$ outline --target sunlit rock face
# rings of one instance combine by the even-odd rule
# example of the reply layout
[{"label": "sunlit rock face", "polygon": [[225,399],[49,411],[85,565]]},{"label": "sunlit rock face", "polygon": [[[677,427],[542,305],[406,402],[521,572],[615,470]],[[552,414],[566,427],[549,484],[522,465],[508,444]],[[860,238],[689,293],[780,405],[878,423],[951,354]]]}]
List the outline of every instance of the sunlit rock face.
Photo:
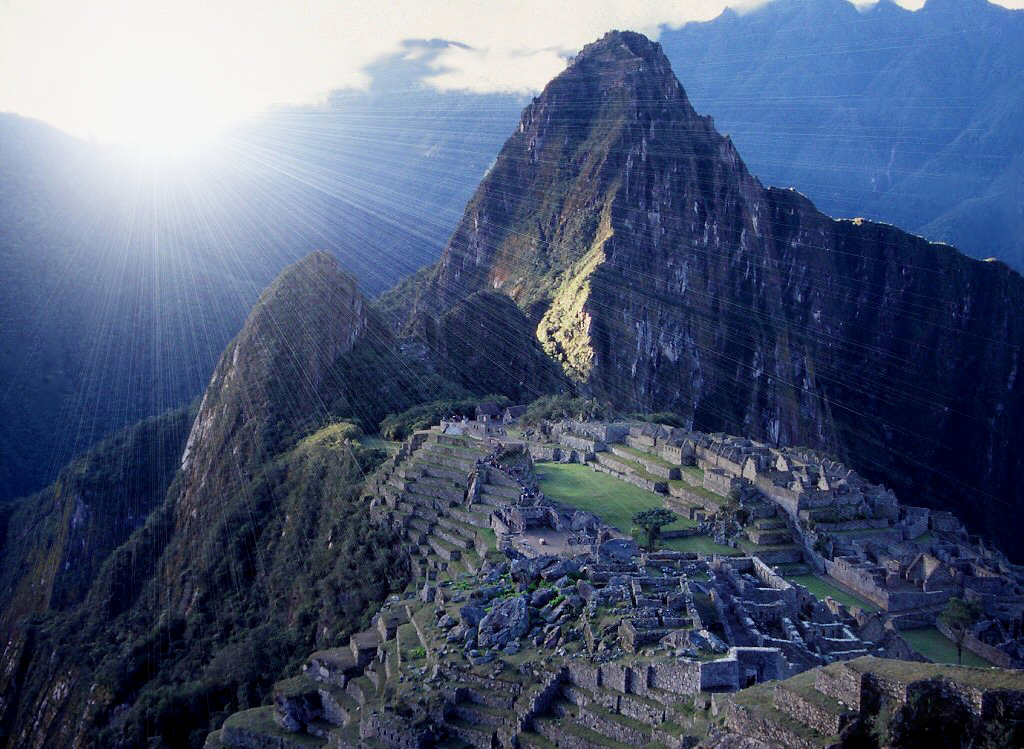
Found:
[{"label": "sunlit rock face", "polygon": [[1019,380],[1024,339],[1024,281],[1000,263],[983,263],[883,224],[831,220],[795,191],[764,188],[746,169],[732,142],[692,109],[659,46],[632,32],[614,32],[584,49],[526,110],[419,296],[413,320],[431,319],[477,290],[488,288],[510,295],[531,319],[541,345],[586,392],[636,411],[672,410],[687,417],[695,428],[743,433],[775,443],[811,445],[834,452],[876,481],[891,484],[907,502],[946,506],[959,512],[973,528],[996,536],[1017,556],[1024,554],[1020,522],[1005,523],[1009,507],[1018,518],[1024,510],[1024,453],[1017,448],[1024,426],[1024,398]]}]

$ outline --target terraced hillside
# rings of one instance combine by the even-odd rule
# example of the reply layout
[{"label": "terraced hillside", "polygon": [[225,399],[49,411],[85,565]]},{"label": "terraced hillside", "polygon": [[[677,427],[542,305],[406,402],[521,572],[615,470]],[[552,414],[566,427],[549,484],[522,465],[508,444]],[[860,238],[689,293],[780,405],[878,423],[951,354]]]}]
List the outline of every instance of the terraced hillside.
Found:
[{"label": "terraced hillside", "polygon": [[[273,704],[233,714],[207,741],[207,747],[400,747],[455,746],[494,747],[688,746],[721,726],[706,692],[732,692],[748,684],[778,679],[815,666],[868,653],[888,654],[908,652],[896,634],[788,583],[757,559],[707,557],[667,550],[645,552],[591,513],[558,503],[538,492],[535,472],[524,441],[504,435],[469,438],[459,424],[442,422],[442,426],[412,434],[369,480],[363,494],[379,521],[401,531],[416,577],[404,593],[389,598],[367,628],[342,645],[310,654],[300,674],[275,685]],[[643,445],[631,448],[638,463],[656,455]]]},{"label": "terraced hillside", "polygon": [[896,746],[961,746],[964,739],[975,746],[1014,747],[1024,736],[1024,671],[911,663],[867,657],[808,671],[781,682],[757,685],[724,699],[718,706],[725,731],[791,749],[820,749],[851,746],[873,746],[887,738]]}]

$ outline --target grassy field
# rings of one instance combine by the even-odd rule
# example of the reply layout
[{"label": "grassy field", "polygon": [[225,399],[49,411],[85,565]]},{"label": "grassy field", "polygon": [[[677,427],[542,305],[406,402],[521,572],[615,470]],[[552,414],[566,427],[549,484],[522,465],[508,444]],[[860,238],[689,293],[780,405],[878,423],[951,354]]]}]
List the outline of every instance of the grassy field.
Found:
[{"label": "grassy field", "polygon": [[[936,663],[949,664],[957,664],[956,645],[941,633],[936,627],[927,628],[910,630],[901,630],[900,634],[915,651],[926,658]],[[963,665],[981,667],[991,665],[983,659],[965,649],[963,653]]]},{"label": "grassy field", "polygon": [[[625,533],[630,533],[634,527],[631,519],[637,512],[663,506],[662,498],[658,495],[581,464],[537,463],[537,472],[541,489],[545,494],[555,500],[596,514],[605,522]],[[694,527],[694,522],[683,517],[668,529]]]},{"label": "grassy field", "polygon": [[878,607],[814,575],[807,575],[785,576],[788,581],[800,584],[807,588],[810,593],[820,599],[830,596],[840,603],[849,607],[856,606],[868,611],[875,611]]}]

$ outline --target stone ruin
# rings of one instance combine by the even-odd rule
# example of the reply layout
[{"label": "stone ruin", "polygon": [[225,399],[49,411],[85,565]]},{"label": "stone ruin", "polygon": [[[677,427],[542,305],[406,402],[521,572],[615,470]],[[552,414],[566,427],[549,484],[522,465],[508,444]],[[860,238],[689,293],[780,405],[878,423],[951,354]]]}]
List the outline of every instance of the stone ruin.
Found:
[{"label": "stone ruin", "polygon": [[[999,557],[970,543],[948,518],[897,505],[890,492],[868,484],[835,462],[720,435],[705,435],[646,424],[558,423],[520,441],[492,430],[453,428],[449,422],[413,435],[367,483],[365,494],[377,518],[403,534],[416,579],[406,594],[389,598],[366,631],[353,635],[347,645],[313,653],[300,675],[277,686],[273,705],[232,715],[208,740],[207,747],[419,747],[452,745],[522,747],[619,745],[685,747],[729,728],[767,740],[795,739],[791,746],[822,746],[854,719],[852,702],[825,710],[829,697],[803,695],[787,684],[808,674],[827,681],[860,663],[894,658],[919,660],[902,639],[890,613],[848,609],[832,599],[820,600],[779,573],[872,563],[887,573],[873,578],[879,586],[920,585],[921,593],[981,590],[989,604],[1012,612],[1015,600],[1001,571],[987,587],[974,584],[984,570],[999,570]],[[693,552],[647,551],[594,515],[559,504],[539,491],[531,466],[534,459],[580,461],[661,494],[667,503],[734,547],[742,556],[699,555]],[[1004,643],[1020,633],[997,617],[977,636]],[[763,698],[754,709],[740,699],[752,689],[772,689],[767,717]],[[909,544],[922,546],[903,568],[886,555]],[[847,553],[830,555],[817,540],[843,534],[839,530],[856,531],[831,547]],[[734,693],[738,702],[715,702]]]},{"label": "stone ruin", "polygon": [[[1009,668],[1024,667],[1024,571],[977,537],[971,537],[952,513],[901,505],[891,490],[868,482],[844,465],[812,450],[770,446],[753,440],[721,434],[710,434],[647,423],[598,424],[564,421],[535,432],[529,448],[535,459],[583,462],[666,496],[666,505],[690,517],[713,518],[704,528],[723,541],[791,574],[809,572],[824,573],[855,594],[888,613],[901,627],[931,626],[951,596],[979,602],[986,615],[968,638],[966,647],[991,662]],[[736,514],[720,512],[730,504],[733,499],[745,523],[735,523]]]}]

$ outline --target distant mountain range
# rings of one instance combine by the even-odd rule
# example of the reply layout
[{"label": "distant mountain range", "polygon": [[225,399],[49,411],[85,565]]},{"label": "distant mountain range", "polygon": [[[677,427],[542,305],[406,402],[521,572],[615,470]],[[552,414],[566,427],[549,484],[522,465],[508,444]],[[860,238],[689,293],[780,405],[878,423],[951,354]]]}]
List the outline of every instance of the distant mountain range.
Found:
[{"label": "distant mountain range", "polygon": [[950,243],[972,257],[995,257],[1024,272],[1024,64],[1024,13],[978,0],[928,0],[920,11],[911,12],[885,0],[861,11],[845,0],[779,0],[742,15],[729,10],[709,23],[696,23],[662,34],[661,42],[696,109],[713,115],[718,129],[731,136],[754,174],[769,185],[798,188],[830,216],[880,219],[932,240]]},{"label": "distant mountain range", "polygon": [[[199,394],[221,350],[236,332],[259,292],[284,266],[316,248],[332,252],[372,296],[437,257],[525,103],[519,96],[437,92],[423,82],[445,42],[408,42],[400,52],[368,68],[374,85],[364,92],[338,92],[324,108],[279,111],[232,133],[192,164],[157,176],[110,159],[110,154],[37,123],[0,115],[0,498],[21,496],[44,486],[67,460],[113,430],[189,401]],[[797,187],[828,214],[885,220],[931,239],[949,241],[975,257],[995,256],[1024,269],[1021,105],[1024,13],[974,1],[931,0],[914,14],[885,1],[862,12],[844,0],[780,0],[756,10],[662,31],[662,46],[698,110],[713,115],[718,129],[730,136],[755,176],[770,185]]]}]

